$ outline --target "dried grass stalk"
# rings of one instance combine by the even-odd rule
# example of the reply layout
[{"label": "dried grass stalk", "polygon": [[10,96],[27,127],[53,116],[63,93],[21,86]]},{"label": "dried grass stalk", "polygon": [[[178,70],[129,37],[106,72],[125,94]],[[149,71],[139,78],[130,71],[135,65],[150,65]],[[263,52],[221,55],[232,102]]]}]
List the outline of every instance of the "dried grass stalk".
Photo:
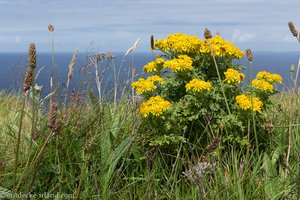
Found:
[{"label": "dried grass stalk", "polygon": [[37,80],[41,73],[41,72],[45,67],[44,66],[40,68],[35,76],[35,80]]},{"label": "dried grass stalk", "polygon": [[75,65],[78,52],[78,48],[77,48],[74,53],[70,63],[69,66],[68,78],[67,83],[67,88],[68,88],[73,75],[74,67]]}]

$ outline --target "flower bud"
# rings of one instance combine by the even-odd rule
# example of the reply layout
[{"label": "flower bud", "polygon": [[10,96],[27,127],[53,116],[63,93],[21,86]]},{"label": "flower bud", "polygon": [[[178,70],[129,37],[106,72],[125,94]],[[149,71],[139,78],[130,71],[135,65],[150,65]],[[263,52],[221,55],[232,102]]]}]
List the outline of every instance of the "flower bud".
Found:
[{"label": "flower bud", "polygon": [[293,73],[295,69],[295,65],[293,63],[290,68],[290,72]]}]

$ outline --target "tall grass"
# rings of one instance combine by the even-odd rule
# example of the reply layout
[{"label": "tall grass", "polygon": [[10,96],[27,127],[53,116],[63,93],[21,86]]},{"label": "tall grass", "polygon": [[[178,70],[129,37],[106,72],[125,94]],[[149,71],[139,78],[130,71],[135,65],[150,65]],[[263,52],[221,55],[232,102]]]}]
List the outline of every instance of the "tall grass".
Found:
[{"label": "tall grass", "polygon": [[[114,101],[107,101],[103,95],[104,82],[99,79],[99,54],[96,54],[92,63],[95,67],[96,81],[98,94],[87,88],[85,95],[76,90],[69,95],[67,91],[64,105],[55,104],[53,94],[42,100],[50,105],[39,106],[33,99],[40,98],[32,87],[30,91],[31,95],[24,100],[24,94],[7,94],[0,91],[0,197],[14,197],[14,194],[52,194],[61,199],[65,199],[67,194],[76,199],[252,199],[300,199],[300,147],[299,122],[298,118],[300,109],[299,90],[295,90],[293,109],[290,109],[291,91],[279,94],[273,97],[274,106],[264,113],[272,124],[266,134],[271,134],[269,145],[264,151],[253,153],[247,145],[243,147],[220,142],[217,138],[208,149],[194,150],[200,148],[200,141],[186,142],[182,141],[175,145],[175,153],[165,148],[153,147],[145,144],[148,137],[148,127],[143,127],[143,121],[138,112],[138,105],[133,94],[122,93],[120,97],[116,98],[116,91],[121,91],[118,75],[123,72],[114,70]],[[210,140],[215,138],[215,134],[208,128],[204,130]],[[292,124],[294,128],[290,131],[292,140],[287,137],[288,129]],[[135,45],[124,54],[124,58],[134,50]],[[290,149],[289,156],[285,154],[288,145]],[[113,59],[109,59],[110,65],[114,66]],[[126,84],[132,82],[133,77],[131,76]],[[33,137],[34,133],[38,132],[37,137]]]}]

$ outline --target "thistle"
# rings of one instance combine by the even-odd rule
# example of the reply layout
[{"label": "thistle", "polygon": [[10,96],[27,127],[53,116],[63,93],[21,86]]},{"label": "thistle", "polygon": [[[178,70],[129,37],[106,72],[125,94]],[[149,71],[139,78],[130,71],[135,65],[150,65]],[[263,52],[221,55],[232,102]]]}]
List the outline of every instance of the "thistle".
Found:
[{"label": "thistle", "polygon": [[294,37],[297,37],[298,36],[298,32],[293,22],[289,21],[288,24],[290,30]]}]

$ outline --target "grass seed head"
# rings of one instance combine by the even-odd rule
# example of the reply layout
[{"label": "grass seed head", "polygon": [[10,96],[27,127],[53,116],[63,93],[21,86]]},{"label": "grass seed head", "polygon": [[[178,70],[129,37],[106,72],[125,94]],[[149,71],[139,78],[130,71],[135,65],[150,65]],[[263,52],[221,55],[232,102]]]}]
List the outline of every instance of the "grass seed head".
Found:
[{"label": "grass seed head", "polygon": [[290,30],[294,37],[297,37],[298,36],[298,32],[293,22],[289,21],[288,24]]},{"label": "grass seed head", "polygon": [[29,66],[31,69],[35,69],[36,67],[36,48],[34,43],[32,43],[29,45],[28,56],[29,62]]},{"label": "grass seed head", "polygon": [[50,109],[48,115],[48,120],[47,124],[48,128],[52,130],[54,132],[56,126],[57,114],[57,109],[58,109],[56,104],[55,101],[51,100],[50,105]]},{"label": "grass seed head", "polygon": [[48,30],[51,32],[55,31],[54,30],[54,25],[53,24],[49,24],[48,26]]},{"label": "grass seed head", "polygon": [[209,29],[205,28],[204,33],[204,38],[207,39],[211,39],[212,37],[212,35]]},{"label": "grass seed head", "polygon": [[23,90],[25,94],[28,90],[29,90],[32,85],[33,69],[29,68],[28,68],[25,73],[25,76],[23,86]]},{"label": "grass seed head", "polygon": [[208,151],[208,152],[212,152],[216,150],[220,142],[220,139],[218,138],[214,138],[212,141],[206,148]]},{"label": "grass seed head", "polygon": [[152,34],[150,38],[151,50],[153,51],[155,49],[154,40],[154,36]]},{"label": "grass seed head", "polygon": [[251,49],[247,49],[246,52],[247,57],[248,61],[252,61],[253,59],[253,55]]}]

